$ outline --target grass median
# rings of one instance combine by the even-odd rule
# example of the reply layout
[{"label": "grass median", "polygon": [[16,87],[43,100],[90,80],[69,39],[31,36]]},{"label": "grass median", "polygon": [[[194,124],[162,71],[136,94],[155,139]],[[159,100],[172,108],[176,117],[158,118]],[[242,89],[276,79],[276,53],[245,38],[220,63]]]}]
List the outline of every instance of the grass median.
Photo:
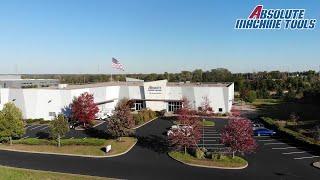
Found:
[{"label": "grass median", "polygon": [[[62,142],[62,146],[58,147],[51,142],[53,141],[43,140],[27,139],[14,141],[14,145],[2,144],[0,145],[0,149],[13,150],[27,151],[34,152],[40,152],[57,153],[75,155],[101,156],[110,155],[114,155],[123,153],[128,150],[136,143],[137,139],[132,137],[122,137],[120,141],[115,140],[95,139],[91,139],[87,140],[83,139],[66,139]],[[111,151],[106,154],[102,149],[107,145],[111,145],[112,148]]]},{"label": "grass median", "polygon": [[203,120],[202,122],[202,126],[212,126],[210,127],[215,126],[215,122],[207,120]]},{"label": "grass median", "polygon": [[72,174],[60,173],[43,171],[26,169],[16,168],[1,166],[0,167],[0,173],[1,179],[24,180],[44,180],[42,179],[51,180],[107,180],[108,178],[97,177],[91,176],[78,175]]},{"label": "grass median", "polygon": [[209,159],[205,158],[203,159],[199,159],[187,153],[187,154],[175,151],[173,151],[168,153],[169,156],[176,160],[190,165],[201,166],[205,166],[215,168],[242,168],[246,166],[247,165],[247,161],[240,157],[236,156],[234,158],[227,156],[222,157],[224,158],[218,159]]}]

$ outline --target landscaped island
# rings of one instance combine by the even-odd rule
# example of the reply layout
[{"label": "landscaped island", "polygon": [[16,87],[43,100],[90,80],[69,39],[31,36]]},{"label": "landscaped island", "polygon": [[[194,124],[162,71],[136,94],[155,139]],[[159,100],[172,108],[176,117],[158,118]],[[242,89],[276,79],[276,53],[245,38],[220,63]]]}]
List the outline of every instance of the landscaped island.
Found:
[{"label": "landscaped island", "polygon": [[[61,147],[58,147],[56,142],[53,140],[30,138],[26,139],[14,140],[12,145],[6,144],[1,144],[0,149],[22,151],[48,153],[66,154],[73,155],[98,156],[104,157],[105,156],[111,156],[124,153],[131,149],[137,141],[137,139],[132,137],[122,137],[121,141],[113,139],[108,140],[102,139],[91,138],[81,139],[61,139]],[[112,148],[110,152],[106,153],[104,149],[106,145],[111,145]]]},{"label": "landscaped island", "polygon": [[206,157],[201,158],[197,158],[193,156],[188,153],[185,154],[181,152],[173,151],[168,153],[169,156],[178,161],[187,164],[187,165],[204,167],[213,168],[235,169],[240,169],[244,168],[248,165],[247,161],[240,157],[236,156],[233,158],[229,156],[226,156],[217,154],[213,154],[212,153],[211,158],[204,158]]},{"label": "landscaped island", "polygon": [[[248,162],[240,157],[236,156],[236,154],[242,154],[254,152],[257,146],[253,134],[252,124],[250,120],[240,116],[240,113],[234,113],[229,117],[228,124],[221,130],[221,137],[215,137],[215,140],[226,147],[220,149],[218,152],[207,146],[204,141],[206,134],[211,134],[215,125],[214,121],[205,119],[200,119],[199,116],[194,116],[194,111],[190,107],[188,99],[184,99],[182,108],[178,110],[176,120],[173,121],[173,125],[167,133],[169,145],[171,150],[168,154],[170,157],[180,162],[191,166],[195,166],[209,168],[234,169],[242,169],[248,167]],[[208,105],[201,109],[211,109]],[[211,127],[211,129],[206,130],[202,127]],[[233,112],[237,112],[234,109]]]}]

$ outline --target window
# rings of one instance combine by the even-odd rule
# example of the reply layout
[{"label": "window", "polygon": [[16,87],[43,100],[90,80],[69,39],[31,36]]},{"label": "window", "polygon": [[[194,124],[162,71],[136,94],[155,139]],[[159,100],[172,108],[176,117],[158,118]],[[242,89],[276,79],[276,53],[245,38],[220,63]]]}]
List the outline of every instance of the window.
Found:
[{"label": "window", "polygon": [[143,101],[135,101],[134,105],[134,109],[138,111],[144,108],[145,108],[144,103]]},{"label": "window", "polygon": [[219,112],[223,112],[223,109],[221,108],[219,108]]},{"label": "window", "polygon": [[54,117],[56,117],[56,113],[54,112],[49,112],[49,116]]},{"label": "window", "polygon": [[182,108],[182,102],[178,101],[170,101],[172,102],[168,102],[168,111],[171,112],[175,112],[177,110]]}]

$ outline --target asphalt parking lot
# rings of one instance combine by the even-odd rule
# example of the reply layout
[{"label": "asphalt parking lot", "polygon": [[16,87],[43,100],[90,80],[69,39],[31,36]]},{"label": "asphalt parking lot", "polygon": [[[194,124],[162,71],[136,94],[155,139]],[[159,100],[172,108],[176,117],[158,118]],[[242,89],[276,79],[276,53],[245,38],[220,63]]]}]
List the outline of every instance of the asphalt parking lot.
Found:
[{"label": "asphalt parking lot", "polygon": [[[276,153],[280,156],[289,160],[298,161],[304,163],[308,166],[315,161],[320,159],[320,153],[307,147],[301,145],[291,141],[287,138],[282,136],[283,137],[276,135],[271,137],[269,136],[257,136],[255,137],[258,147],[256,154],[261,153],[261,152],[270,154]],[[199,147],[203,147],[210,151],[226,153],[226,149],[220,141],[222,128],[228,123],[225,119],[213,119],[217,126],[209,127],[204,127],[202,131],[202,136],[200,141],[198,144]]]},{"label": "asphalt parking lot", "polygon": [[[196,180],[203,179],[213,179],[236,180],[242,179],[291,180],[299,180],[303,179],[310,180],[318,180],[320,176],[320,171],[309,164],[317,159],[303,158],[302,153],[284,154],[297,151],[290,147],[296,147],[296,146],[283,142],[279,139],[269,138],[267,137],[257,138],[259,145],[257,152],[245,156],[249,163],[248,168],[241,170],[232,170],[212,169],[188,166],[171,159],[167,154],[168,150],[167,145],[166,133],[173,123],[167,120],[159,119],[147,124],[137,130],[138,144],[128,153],[120,157],[98,159],[52,155],[21,153],[4,151],[0,150],[0,164],[10,166],[36,169],[70,173],[90,175],[124,179],[192,179]],[[214,119],[216,123],[215,129],[218,132],[228,120]],[[286,144],[266,144],[268,143],[284,143]],[[274,148],[287,148],[285,149],[272,149]],[[29,131],[42,128],[39,127]],[[303,150],[307,151],[307,149],[298,149]],[[296,157],[301,159],[293,159]]]},{"label": "asphalt parking lot", "polygon": [[290,159],[290,160],[299,161],[309,164],[317,160],[320,156],[320,152],[308,148],[295,143],[283,137],[273,136],[275,137],[256,137],[256,141],[258,142],[260,148],[262,148],[268,151],[272,151],[279,154],[284,157]]},{"label": "asphalt parking lot", "polygon": [[[26,133],[24,134],[22,138],[47,138],[49,135],[49,130],[50,132],[49,125],[47,124],[38,124],[30,125],[30,124],[25,126]],[[70,131],[66,134],[65,138],[81,138],[90,137],[90,134],[87,133],[87,131],[81,130],[70,129]],[[99,130],[103,130],[102,131],[107,129],[106,123],[104,122],[100,123],[95,127],[95,129]]]},{"label": "asphalt parking lot", "polygon": [[222,145],[220,141],[221,135],[221,130],[226,123],[226,120],[224,119],[215,119],[211,121],[215,121],[216,125],[214,126],[204,126],[201,130],[201,137],[199,143],[197,144],[199,148],[200,147],[206,148],[208,151],[221,152],[226,152],[226,149],[223,144]]}]

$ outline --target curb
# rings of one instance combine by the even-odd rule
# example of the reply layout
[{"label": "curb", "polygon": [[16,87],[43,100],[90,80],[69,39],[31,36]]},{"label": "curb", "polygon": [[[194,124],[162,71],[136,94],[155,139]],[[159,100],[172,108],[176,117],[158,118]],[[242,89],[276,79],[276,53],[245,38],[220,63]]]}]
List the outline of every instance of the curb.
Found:
[{"label": "curb", "polygon": [[320,161],[318,162],[314,162],[312,165],[316,168],[320,169]]},{"label": "curb", "polygon": [[155,118],[150,120],[138,126],[131,128],[134,130],[135,130],[153,121],[159,118],[157,117]]},{"label": "curb", "polygon": [[[207,116],[193,115],[195,116],[190,116],[192,117],[207,118],[215,118],[228,119],[232,117],[233,116]],[[174,115],[166,116],[164,117],[176,117],[179,115],[175,114]]]},{"label": "curb", "polygon": [[[88,129],[81,127],[77,127],[75,128],[74,129],[74,130],[79,131],[84,131]],[[91,127],[92,128],[94,128],[101,125],[101,124],[105,123],[105,121],[101,121],[103,122],[100,122],[97,124]],[[100,120],[99,119],[99,121],[100,121]]]},{"label": "curb", "polygon": [[124,152],[116,154],[110,155],[94,156],[96,155],[87,155],[69,154],[62,153],[44,152],[32,151],[20,150],[10,149],[0,148],[1,151],[5,151],[18,152],[27,153],[36,154],[53,155],[65,156],[76,157],[94,158],[110,158],[123,155],[127,153],[137,144],[138,140],[136,140],[136,142],[132,145]]},{"label": "curb", "polygon": [[248,167],[248,163],[245,163],[247,164],[241,167],[228,167],[214,166],[210,166],[195,164],[191,163],[187,163],[180,160],[174,158],[169,155],[168,156],[174,160],[175,160],[181,163],[189,166],[198,167],[206,168],[217,169],[233,170],[240,170],[244,169]]}]

